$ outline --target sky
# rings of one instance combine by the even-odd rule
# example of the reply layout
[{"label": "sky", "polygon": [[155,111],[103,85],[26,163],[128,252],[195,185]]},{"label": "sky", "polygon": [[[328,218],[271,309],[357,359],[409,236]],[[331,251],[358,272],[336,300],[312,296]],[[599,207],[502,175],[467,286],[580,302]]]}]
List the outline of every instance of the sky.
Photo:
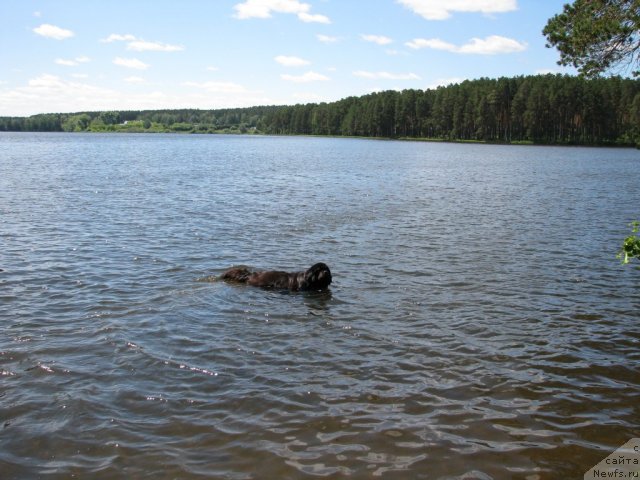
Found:
[{"label": "sky", "polygon": [[558,52],[545,46],[545,39],[541,32],[549,18],[561,11],[566,0],[83,0],[0,0],[0,116],[25,116],[40,113],[60,113],[86,111],[192,108],[205,109],[326,102],[383,90],[426,89],[476,78],[576,72],[557,65]]}]

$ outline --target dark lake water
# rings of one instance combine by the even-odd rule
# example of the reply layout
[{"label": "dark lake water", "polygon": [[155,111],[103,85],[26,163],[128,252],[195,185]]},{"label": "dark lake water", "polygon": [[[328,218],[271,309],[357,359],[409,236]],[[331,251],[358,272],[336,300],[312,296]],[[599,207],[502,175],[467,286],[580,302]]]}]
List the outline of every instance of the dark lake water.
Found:
[{"label": "dark lake water", "polygon": [[[4,479],[57,478],[295,479],[299,478],[488,479],[582,478],[585,471],[640,432],[640,271],[614,258],[631,221],[640,217],[640,151],[634,150],[464,145],[344,139],[174,135],[0,134],[0,477]],[[331,265],[334,280],[329,293],[288,294],[211,281],[230,266],[243,264],[262,269],[302,270],[319,260]]]}]

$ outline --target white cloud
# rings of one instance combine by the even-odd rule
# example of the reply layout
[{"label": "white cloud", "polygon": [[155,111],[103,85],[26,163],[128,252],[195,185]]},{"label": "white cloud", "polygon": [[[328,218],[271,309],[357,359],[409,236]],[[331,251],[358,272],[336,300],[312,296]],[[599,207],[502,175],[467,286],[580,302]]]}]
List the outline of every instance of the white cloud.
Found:
[{"label": "white cloud", "polygon": [[118,90],[90,84],[84,81],[68,80],[52,75],[45,74],[32,79],[28,83],[18,87],[0,89],[0,116],[24,116],[38,113],[98,111],[105,110],[144,110],[190,108],[207,109],[245,107],[256,105],[272,105],[283,100],[268,97],[264,93],[249,91],[241,86],[232,87],[230,83],[216,86],[210,85],[210,90],[190,88],[175,86],[170,90],[165,91],[142,89],[136,91]]},{"label": "white cloud", "polygon": [[28,81],[26,85],[10,90],[0,91],[0,115],[8,114],[13,115],[29,115],[37,113],[108,109],[121,108],[116,104],[121,99],[116,92],[76,81],[64,80],[57,76],[48,74],[44,74]]},{"label": "white cloud", "polygon": [[77,66],[78,64],[77,62],[73,60],[68,60],[59,58],[55,60],[55,62],[56,64],[66,66]]},{"label": "white cloud", "polygon": [[403,56],[410,55],[405,51],[400,51],[393,49],[385,49],[385,53],[388,55],[393,56]]},{"label": "white cloud", "polygon": [[61,86],[63,83],[59,77],[52,75],[44,74],[39,77],[29,80],[28,86],[36,88],[51,89]]},{"label": "white cloud", "polygon": [[234,7],[235,12],[234,17],[239,19],[258,18],[271,18],[272,12],[281,13],[293,14],[297,16],[300,21],[307,22],[323,23],[326,24],[331,23],[329,18],[324,15],[310,13],[311,5],[306,3],[302,3],[298,0],[245,0],[245,2],[236,4]]},{"label": "white cloud", "polygon": [[286,81],[297,83],[306,83],[318,81],[327,81],[331,79],[324,75],[311,71],[304,74],[296,76],[292,75],[285,74],[281,75],[281,78]]},{"label": "white cloud", "polygon": [[436,38],[430,39],[426,39],[418,38],[404,44],[413,49],[419,49],[428,48],[432,49],[450,51],[454,52],[458,49],[455,45]]},{"label": "white cloud", "polygon": [[190,105],[199,108],[224,108],[273,104],[278,102],[264,95],[264,92],[252,90],[241,84],[230,81],[218,81],[196,82],[189,81],[182,83],[182,86],[201,91],[201,93],[182,95],[181,108],[185,108]]},{"label": "white cloud", "polygon": [[334,43],[338,41],[339,39],[338,37],[330,36],[322,34],[317,34],[316,37],[320,42],[327,43]]},{"label": "white cloud", "polygon": [[380,72],[358,71],[354,71],[353,74],[354,76],[363,78],[372,79],[397,80],[418,80],[421,78],[419,76],[413,73],[403,74],[399,74],[382,71]]},{"label": "white cloud", "polygon": [[193,87],[205,90],[212,93],[223,93],[230,94],[249,93],[245,86],[232,82],[215,82],[211,81],[209,82],[204,82],[200,83],[194,82],[187,82],[183,83],[184,86]]},{"label": "white cloud", "polygon": [[185,50],[183,46],[176,45],[172,45],[159,42],[150,42],[142,40],[135,40],[128,43],[127,50],[142,51],[152,51],[169,52],[180,51]]},{"label": "white cloud", "polygon": [[145,79],[141,77],[135,76],[129,76],[131,77],[126,77],[124,80],[125,82],[133,84],[142,84],[146,83]]},{"label": "white cloud", "polygon": [[88,74],[74,73],[70,75],[74,78],[81,79],[85,79],[89,77],[89,75]]},{"label": "white cloud", "polygon": [[472,38],[470,42],[460,47],[459,53],[479,54],[486,55],[509,53],[524,51],[527,47],[526,43],[516,41],[516,40],[496,35],[491,35],[484,39]]},{"label": "white cloud", "polygon": [[539,69],[534,72],[536,75],[540,75],[555,74],[561,73],[562,72],[558,69],[545,68],[543,69]]},{"label": "white cloud", "polygon": [[140,39],[131,34],[111,34],[106,38],[99,40],[104,43],[111,43],[120,41],[127,42],[127,50],[140,51],[148,51],[169,52],[180,51],[184,50],[184,46],[167,44],[162,42],[151,42]]},{"label": "white cloud", "polygon": [[412,11],[428,20],[444,20],[450,17],[452,12],[465,12],[491,14],[512,11],[517,9],[517,0],[413,0],[398,0],[396,1]]},{"label": "white cloud", "polygon": [[415,39],[404,44],[413,49],[421,49],[426,48],[446,51],[463,54],[471,54],[488,55],[503,54],[519,52],[526,50],[528,44],[512,39],[496,35],[492,35],[483,39],[477,38],[473,38],[466,44],[459,46],[449,43],[437,38],[429,39]]},{"label": "white cloud", "polygon": [[38,18],[42,17],[42,13],[39,11],[34,11],[33,14],[33,16]]},{"label": "white cloud", "polygon": [[150,66],[137,59],[133,58],[126,58],[116,57],[113,61],[113,63],[119,66],[135,69],[142,70],[146,70]]},{"label": "white cloud", "polygon": [[44,74],[31,80],[23,86],[0,89],[0,116],[24,116],[38,113],[119,110],[175,109],[182,108],[199,108],[204,109],[227,108],[275,104],[283,100],[268,97],[262,93],[248,91],[242,87],[233,88],[228,84],[201,91],[186,90],[135,92],[120,91],[75,80],[66,80],[56,76]]},{"label": "white cloud", "polygon": [[48,24],[43,24],[37,27],[32,30],[37,34],[49,38],[60,40],[66,39],[74,36],[74,33],[72,31]]},{"label": "white cloud", "polygon": [[451,77],[447,78],[440,78],[435,80],[425,88],[430,89],[437,89],[438,87],[445,86],[461,83],[467,79],[460,77]]},{"label": "white cloud", "polygon": [[298,57],[292,56],[288,56],[280,55],[273,58],[276,62],[284,66],[290,67],[294,67],[305,66],[310,64],[310,62],[304,59]]},{"label": "white cloud", "polygon": [[298,18],[302,21],[308,23],[315,23],[330,24],[331,22],[327,16],[319,14],[309,14],[305,12],[298,14]]},{"label": "white cloud", "polygon": [[378,35],[362,34],[361,37],[364,41],[375,43],[379,45],[387,45],[393,42],[394,41],[390,38],[385,36]]},{"label": "white cloud", "polygon": [[219,68],[214,66],[210,66],[206,67],[207,72],[208,71],[215,72],[219,71]]},{"label": "white cloud", "polygon": [[111,43],[117,41],[127,41],[131,42],[136,40],[136,36],[129,34],[111,34],[110,36],[104,39],[99,40],[104,43]]},{"label": "white cloud", "polygon": [[55,60],[55,63],[59,65],[68,66],[78,66],[79,64],[89,62],[90,60],[88,57],[84,56],[79,56],[81,57],[77,57],[74,59],[63,59],[59,58]]}]

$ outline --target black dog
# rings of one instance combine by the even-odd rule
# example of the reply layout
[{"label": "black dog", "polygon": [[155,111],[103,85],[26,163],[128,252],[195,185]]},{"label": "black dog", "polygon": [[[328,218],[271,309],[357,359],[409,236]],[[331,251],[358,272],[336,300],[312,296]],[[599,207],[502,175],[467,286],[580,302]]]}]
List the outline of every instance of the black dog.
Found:
[{"label": "black dog", "polygon": [[313,291],[326,289],[332,283],[332,276],[329,267],[323,263],[317,263],[305,271],[291,273],[280,271],[262,271],[252,272],[248,269],[243,267],[229,269],[219,277],[223,280],[241,283],[264,288],[297,291]]}]

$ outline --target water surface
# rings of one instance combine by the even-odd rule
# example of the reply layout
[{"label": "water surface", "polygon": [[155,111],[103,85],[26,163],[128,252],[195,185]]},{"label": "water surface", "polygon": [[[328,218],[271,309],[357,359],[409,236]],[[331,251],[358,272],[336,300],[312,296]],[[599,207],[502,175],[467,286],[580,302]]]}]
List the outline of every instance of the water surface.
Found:
[{"label": "water surface", "polygon": [[[620,265],[614,256],[640,206],[640,153],[634,150],[466,145],[313,138],[91,134],[0,134],[0,470],[3,478],[356,478],[431,479],[576,478],[629,439],[640,436],[640,271]],[[230,266],[240,264],[269,269],[301,270],[320,260],[330,265],[335,279],[328,294],[286,294],[209,281]]]}]

